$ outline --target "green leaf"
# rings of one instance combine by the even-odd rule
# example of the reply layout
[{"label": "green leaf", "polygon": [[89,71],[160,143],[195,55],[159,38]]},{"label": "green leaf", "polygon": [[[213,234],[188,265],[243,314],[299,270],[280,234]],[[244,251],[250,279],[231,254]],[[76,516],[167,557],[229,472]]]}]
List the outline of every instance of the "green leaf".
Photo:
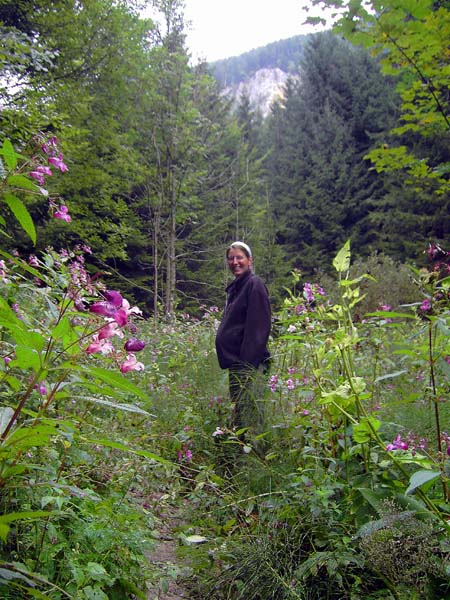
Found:
[{"label": "green leaf", "polygon": [[85,372],[89,377],[89,382],[92,382],[92,377],[104,382],[111,388],[112,387],[117,389],[137,396],[147,401],[149,400],[148,394],[132,382],[123,376],[121,373],[99,367],[87,366],[83,366],[79,369]]},{"label": "green leaf", "polygon": [[20,174],[16,174],[8,177],[7,182],[9,185],[29,191],[35,192],[39,191],[39,186],[35,184],[35,183],[25,176]]},{"label": "green leaf", "polygon": [[16,512],[3,515],[0,515],[0,538],[6,541],[9,530],[8,524],[16,521],[25,520],[35,520],[49,517],[50,513],[46,511],[28,511],[24,512]]},{"label": "green leaf", "polygon": [[405,369],[403,370],[387,374],[377,377],[373,383],[377,383],[386,379],[389,379],[398,377],[408,372],[408,371],[409,370]]},{"label": "green leaf", "polygon": [[78,400],[84,400],[95,404],[99,404],[105,406],[118,410],[135,413],[143,415],[154,418],[156,418],[156,416],[133,404],[117,403],[101,398],[92,397],[86,396],[78,396]]},{"label": "green leaf", "polygon": [[340,273],[347,272],[350,266],[350,240],[347,241],[335,257],[333,261],[333,266],[339,274]]},{"label": "green leaf", "polygon": [[9,193],[5,193],[4,198],[6,203],[24,230],[28,235],[34,244],[36,244],[36,231],[31,217],[28,211],[25,206],[18,198],[13,195]]},{"label": "green leaf", "polygon": [[122,443],[116,442],[109,440],[101,439],[81,438],[87,443],[94,445],[100,445],[106,447],[117,449],[125,452],[144,457],[159,463],[169,466],[174,466],[173,463],[153,453],[142,450],[138,450],[127,446]]},{"label": "green leaf", "polygon": [[34,349],[27,346],[16,346],[15,350],[16,358],[10,362],[11,366],[16,366],[20,368],[26,369],[31,368],[36,372],[40,371],[41,365],[41,359],[39,353]]},{"label": "green leaf", "polygon": [[371,416],[370,417],[362,418],[358,424],[353,425],[352,431],[353,439],[358,443],[365,443],[371,440],[373,436],[373,431],[377,431],[381,425],[381,421]]},{"label": "green leaf", "polygon": [[10,170],[16,169],[17,163],[17,156],[11,143],[7,138],[3,142],[2,148],[0,149],[0,153],[4,158],[6,164]]},{"label": "green leaf", "polygon": [[4,432],[14,413],[14,410],[10,407],[1,407],[0,410],[0,436]]},{"label": "green leaf", "polygon": [[87,600],[108,600],[108,596],[99,588],[97,587],[93,588],[92,586],[87,586],[82,589],[83,592],[86,599]]},{"label": "green leaf", "polygon": [[405,493],[407,495],[412,494],[418,488],[426,484],[429,484],[441,476],[441,473],[438,471],[421,470],[412,474],[410,478],[409,485]]}]

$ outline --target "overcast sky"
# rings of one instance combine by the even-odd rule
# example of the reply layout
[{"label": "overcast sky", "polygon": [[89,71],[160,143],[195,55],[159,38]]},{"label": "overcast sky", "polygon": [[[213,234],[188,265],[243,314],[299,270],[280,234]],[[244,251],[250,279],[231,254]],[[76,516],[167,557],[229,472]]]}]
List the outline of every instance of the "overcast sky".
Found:
[{"label": "overcast sky", "polygon": [[319,30],[302,25],[307,15],[301,8],[308,0],[185,0],[185,21],[191,23],[187,30],[187,44],[195,63],[199,59],[204,59],[208,62],[241,54],[255,48],[266,45],[272,42],[298,35]]}]

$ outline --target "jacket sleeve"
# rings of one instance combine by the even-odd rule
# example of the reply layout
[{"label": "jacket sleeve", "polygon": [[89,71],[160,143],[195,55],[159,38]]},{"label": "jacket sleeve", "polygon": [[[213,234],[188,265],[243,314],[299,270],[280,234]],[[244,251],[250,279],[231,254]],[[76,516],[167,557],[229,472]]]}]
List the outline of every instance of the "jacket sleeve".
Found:
[{"label": "jacket sleeve", "polygon": [[255,368],[268,356],[267,345],[271,327],[271,312],[269,299],[267,289],[262,280],[254,277],[248,293],[247,312],[243,339],[240,350],[240,362],[253,365]]}]

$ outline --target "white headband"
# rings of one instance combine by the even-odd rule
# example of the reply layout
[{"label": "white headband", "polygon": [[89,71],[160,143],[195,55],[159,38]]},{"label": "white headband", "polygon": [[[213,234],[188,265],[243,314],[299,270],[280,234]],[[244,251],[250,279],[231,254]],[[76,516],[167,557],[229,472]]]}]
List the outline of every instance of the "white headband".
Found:
[{"label": "white headband", "polygon": [[252,257],[252,253],[250,247],[246,244],[243,242],[239,241],[235,241],[228,247],[227,251],[227,255],[228,255],[228,251],[232,248],[237,247],[239,247],[245,250],[249,257]]}]

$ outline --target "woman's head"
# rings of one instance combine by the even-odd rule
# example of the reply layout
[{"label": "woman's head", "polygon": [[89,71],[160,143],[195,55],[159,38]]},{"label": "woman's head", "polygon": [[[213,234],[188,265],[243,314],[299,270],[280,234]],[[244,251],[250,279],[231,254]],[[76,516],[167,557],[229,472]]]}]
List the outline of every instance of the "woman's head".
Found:
[{"label": "woman's head", "polygon": [[237,241],[231,244],[227,249],[226,256],[229,268],[236,278],[251,270],[253,263],[253,259],[251,250],[249,246],[243,242]]}]

